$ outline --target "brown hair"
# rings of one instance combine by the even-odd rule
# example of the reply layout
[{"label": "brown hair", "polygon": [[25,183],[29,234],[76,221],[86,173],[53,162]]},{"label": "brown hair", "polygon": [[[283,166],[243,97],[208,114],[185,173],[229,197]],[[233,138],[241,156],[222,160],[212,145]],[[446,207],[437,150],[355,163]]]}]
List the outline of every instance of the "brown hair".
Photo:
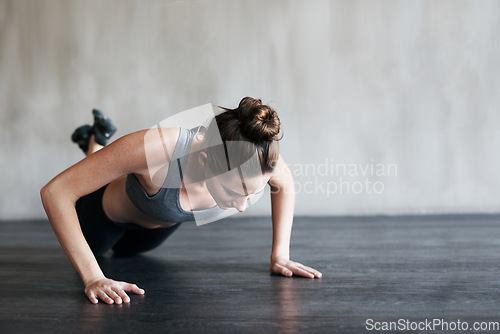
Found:
[{"label": "brown hair", "polygon": [[[244,163],[250,167],[246,169],[251,174],[255,174],[258,169],[262,174],[273,171],[279,155],[278,135],[280,131],[280,121],[277,113],[272,107],[262,104],[262,100],[249,97],[244,97],[235,110],[217,106],[225,111],[215,116],[209,125],[206,133],[208,160],[208,165],[214,174],[218,175],[234,168],[239,167]],[[256,156],[259,160],[252,162],[248,160]]]}]

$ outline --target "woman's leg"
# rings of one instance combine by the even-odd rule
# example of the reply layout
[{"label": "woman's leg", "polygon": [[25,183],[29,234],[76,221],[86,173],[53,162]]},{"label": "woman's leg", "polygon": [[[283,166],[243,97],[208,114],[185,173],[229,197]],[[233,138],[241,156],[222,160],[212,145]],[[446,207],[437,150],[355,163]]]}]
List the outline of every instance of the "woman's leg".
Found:
[{"label": "woman's leg", "polygon": [[79,127],[74,131],[71,137],[71,140],[78,145],[87,156],[101,149],[106,145],[108,141],[117,130],[116,127],[111,120],[107,116],[97,109],[93,109],[92,111],[94,118],[94,124],[91,126],[87,124]]},{"label": "woman's leg", "polygon": [[106,187],[106,185],[94,192],[82,197],[76,202],[75,207],[79,220],[81,228],[86,240],[95,256],[100,256],[112,248],[122,236],[126,233],[127,229],[118,226],[107,217],[102,207],[102,197]]},{"label": "woman's leg", "polygon": [[127,231],[112,248],[117,255],[133,255],[151,250],[157,247],[163,243],[181,224],[179,223],[166,228],[146,229]]},{"label": "woman's leg", "polygon": [[105,146],[98,144],[95,140],[95,136],[92,134],[89,140],[89,144],[88,149],[85,153],[86,155],[87,156],[103,148]]}]

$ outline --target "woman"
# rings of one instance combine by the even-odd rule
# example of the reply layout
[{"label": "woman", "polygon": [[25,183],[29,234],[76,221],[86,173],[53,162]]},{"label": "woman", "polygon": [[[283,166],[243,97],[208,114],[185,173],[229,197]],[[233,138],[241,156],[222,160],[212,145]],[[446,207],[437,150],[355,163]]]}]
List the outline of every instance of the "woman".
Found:
[{"label": "woman", "polygon": [[245,97],[236,109],[221,108],[225,111],[214,117],[209,126],[192,129],[176,128],[160,128],[158,136],[151,136],[148,130],[137,131],[122,137],[106,146],[107,141],[116,130],[111,121],[94,109],[94,125],[77,128],[72,138],[86,153],[87,157],[59,174],[41,189],[42,203],[58,239],[85,284],[85,293],[92,303],[98,303],[99,299],[109,304],[131,301],[126,291],[142,295],[145,291],[133,284],[115,281],[105,277],[95,258],[112,248],[118,254],[136,254],[157,247],[184,221],[193,220],[196,216],[211,219],[223,216],[224,210],[244,211],[248,199],[262,190],[266,183],[271,186],[273,237],[270,272],[287,276],[321,277],[321,272],[289,260],[289,247],[295,198],[293,177],[279,154],[278,136],[280,123],[277,113],[258,99]]}]

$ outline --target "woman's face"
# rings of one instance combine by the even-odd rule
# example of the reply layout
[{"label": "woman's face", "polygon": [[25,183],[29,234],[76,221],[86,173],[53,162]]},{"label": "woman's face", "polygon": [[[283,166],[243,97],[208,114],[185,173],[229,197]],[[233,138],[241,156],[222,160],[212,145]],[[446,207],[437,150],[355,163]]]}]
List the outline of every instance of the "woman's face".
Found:
[{"label": "woman's face", "polygon": [[215,177],[208,167],[207,170],[207,175],[206,184],[209,191],[219,207],[226,210],[234,207],[241,212],[245,211],[247,204],[247,200],[251,198],[256,194],[263,190],[269,180],[271,175],[270,173],[262,174],[252,177],[241,177],[238,168],[233,169],[223,174],[216,176]]}]

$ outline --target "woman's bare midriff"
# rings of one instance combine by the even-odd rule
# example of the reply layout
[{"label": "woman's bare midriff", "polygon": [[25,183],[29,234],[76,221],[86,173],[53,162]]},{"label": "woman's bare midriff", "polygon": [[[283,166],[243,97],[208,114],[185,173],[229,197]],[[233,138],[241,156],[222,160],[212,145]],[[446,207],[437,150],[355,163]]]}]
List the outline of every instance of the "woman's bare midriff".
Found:
[{"label": "woman's bare midriff", "polygon": [[[163,228],[175,225],[178,222],[162,222],[148,216],[134,206],[126,194],[125,187],[126,175],[108,184],[103,195],[103,209],[107,217],[112,220],[119,223],[134,223],[141,226],[152,229],[157,228]],[[208,190],[201,188],[197,189],[191,186],[189,193],[194,197],[191,203],[183,182],[182,184],[179,201],[183,210],[193,210],[191,204],[195,205],[195,210],[199,210],[213,207],[216,203],[209,195]],[[160,189],[155,190],[146,191],[152,195]],[[197,202],[195,199],[199,199]]]},{"label": "woman's bare midriff", "polygon": [[173,226],[177,222],[162,222],[148,216],[135,207],[128,197],[125,191],[125,186],[126,176],[124,176],[115,180],[108,184],[103,195],[103,210],[110,220],[120,223],[134,223],[141,226],[152,229],[157,228]]}]

